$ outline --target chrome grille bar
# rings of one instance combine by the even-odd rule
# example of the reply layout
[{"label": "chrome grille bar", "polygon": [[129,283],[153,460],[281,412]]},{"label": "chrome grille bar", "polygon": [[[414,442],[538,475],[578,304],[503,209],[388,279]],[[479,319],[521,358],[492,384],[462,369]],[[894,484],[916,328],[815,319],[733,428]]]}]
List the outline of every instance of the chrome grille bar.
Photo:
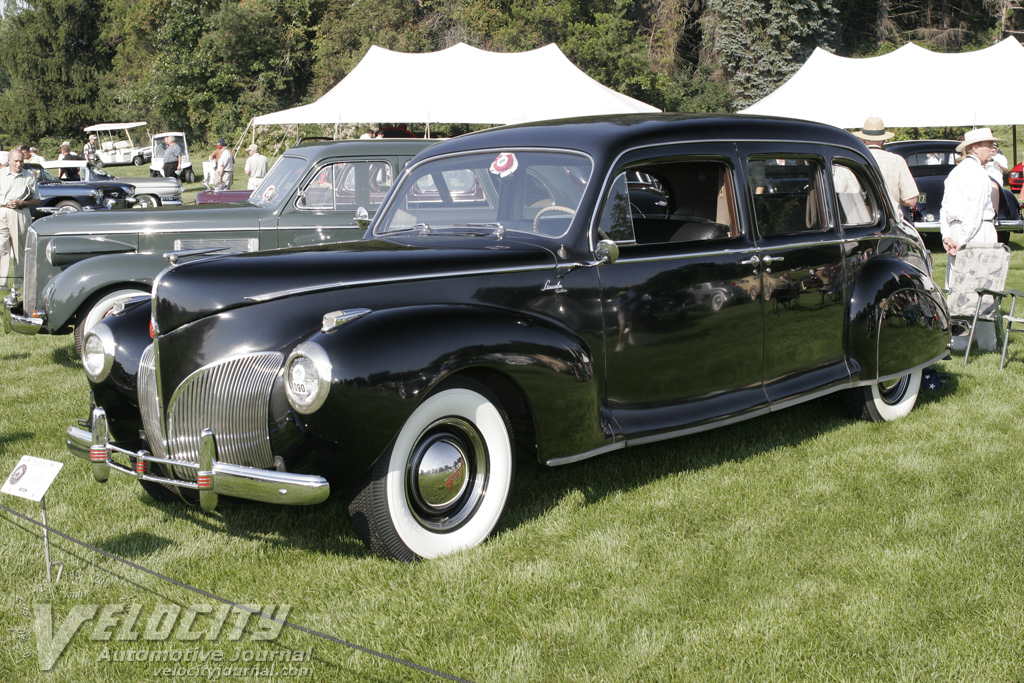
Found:
[{"label": "chrome grille bar", "polygon": [[27,316],[40,307],[37,298],[37,271],[36,254],[38,246],[38,236],[35,230],[28,228],[23,259],[23,310]]},{"label": "chrome grille bar", "polygon": [[201,432],[210,428],[217,438],[221,460],[228,463],[270,469],[274,464],[268,429],[270,392],[278,371],[283,365],[283,355],[276,352],[267,352],[229,359],[206,366],[186,378],[176,390],[169,403],[167,442],[170,458],[198,462]]},{"label": "chrome grille bar", "polygon": [[[177,387],[167,409],[167,432],[163,427],[156,383],[155,355],[153,344],[141,356],[139,374],[139,395],[143,424],[154,456],[198,464],[202,430],[211,429],[217,437],[219,456],[223,462],[251,467],[272,468],[274,464],[268,429],[268,409],[272,387],[285,358],[278,352],[268,352],[227,359],[200,368]],[[183,469],[175,475],[194,480],[196,473]]]}]

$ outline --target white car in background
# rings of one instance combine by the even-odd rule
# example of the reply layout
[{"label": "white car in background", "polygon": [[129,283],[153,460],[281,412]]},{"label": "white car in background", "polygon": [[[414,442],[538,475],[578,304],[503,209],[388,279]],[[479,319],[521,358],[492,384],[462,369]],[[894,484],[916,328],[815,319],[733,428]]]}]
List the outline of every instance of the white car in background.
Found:
[{"label": "white car in background", "polygon": [[65,171],[65,175],[87,182],[105,182],[114,181],[131,183],[136,190],[134,207],[138,208],[157,207],[165,205],[181,205],[183,186],[178,178],[150,177],[140,177],[118,178],[104,169],[84,160],[63,159],[43,162],[43,167],[49,170],[58,169]]}]

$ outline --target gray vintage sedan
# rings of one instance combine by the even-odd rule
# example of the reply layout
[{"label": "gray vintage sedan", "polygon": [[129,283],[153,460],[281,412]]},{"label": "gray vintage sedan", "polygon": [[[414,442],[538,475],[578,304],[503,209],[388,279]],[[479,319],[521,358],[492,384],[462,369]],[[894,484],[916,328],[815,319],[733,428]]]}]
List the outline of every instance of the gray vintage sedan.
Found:
[{"label": "gray vintage sedan", "polygon": [[17,270],[3,302],[4,329],[24,333],[75,334],[79,348],[83,333],[110,312],[114,305],[148,293],[157,274],[171,262],[201,254],[245,252],[292,246],[310,246],[357,239],[363,236],[367,219],[372,216],[408,160],[435,140],[362,140],[319,142],[300,145],[285,152],[275,163],[258,192],[244,202],[217,206],[177,206],[141,210],[52,216],[33,223],[26,239],[23,280]]}]

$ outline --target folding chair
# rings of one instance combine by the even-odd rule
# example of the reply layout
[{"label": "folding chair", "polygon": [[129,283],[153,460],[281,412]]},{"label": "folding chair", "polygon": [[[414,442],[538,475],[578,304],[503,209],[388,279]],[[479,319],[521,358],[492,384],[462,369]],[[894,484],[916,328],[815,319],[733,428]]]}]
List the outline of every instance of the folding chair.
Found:
[{"label": "folding chair", "polygon": [[1024,333],[1024,318],[1020,317],[1020,314],[1015,315],[1015,308],[1018,298],[1024,298],[1024,292],[1018,290],[1010,289],[1002,293],[1006,296],[1010,296],[1011,300],[1009,311],[1007,315],[1003,316],[1006,326],[1004,332],[1002,354],[1001,352],[1000,370],[1003,369],[1006,359],[1008,341],[1010,333]]},{"label": "folding chair", "polygon": [[[1007,279],[1011,254],[1009,247],[998,243],[979,243],[967,245],[958,251],[949,274],[947,302],[951,318],[962,318],[965,325],[967,317],[971,319],[969,326],[970,330],[965,351],[964,367],[968,361],[978,321],[993,322],[997,328],[1002,328],[1003,317],[1001,307],[1002,299],[1009,294],[1003,291]],[[1003,353],[1005,356],[1006,335],[1003,337]]]}]

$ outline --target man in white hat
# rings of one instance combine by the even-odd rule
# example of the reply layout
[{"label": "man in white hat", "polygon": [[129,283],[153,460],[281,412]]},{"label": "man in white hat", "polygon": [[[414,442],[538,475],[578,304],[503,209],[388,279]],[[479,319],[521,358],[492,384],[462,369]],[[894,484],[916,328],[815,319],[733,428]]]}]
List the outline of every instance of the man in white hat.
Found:
[{"label": "man in white hat", "polygon": [[997,236],[994,225],[995,210],[990,189],[991,179],[984,167],[996,151],[994,143],[998,141],[989,128],[979,128],[967,132],[956,150],[966,156],[948,175],[944,184],[944,193],[940,211],[940,227],[943,247],[949,256],[947,263],[947,286],[958,249],[970,242],[983,243],[997,243]]},{"label": "man in white hat", "polygon": [[919,191],[915,181],[904,158],[899,155],[884,151],[883,146],[884,141],[892,138],[896,134],[887,131],[881,117],[869,117],[865,122],[863,129],[853,133],[865,142],[877,162],[891,200],[899,215],[901,205],[912,209],[917,203]]},{"label": "man in white hat", "polygon": [[244,166],[244,171],[249,178],[247,186],[249,190],[256,190],[262,182],[267,173],[268,167],[268,162],[267,157],[259,153],[257,144],[253,143],[247,149],[248,157]]}]

